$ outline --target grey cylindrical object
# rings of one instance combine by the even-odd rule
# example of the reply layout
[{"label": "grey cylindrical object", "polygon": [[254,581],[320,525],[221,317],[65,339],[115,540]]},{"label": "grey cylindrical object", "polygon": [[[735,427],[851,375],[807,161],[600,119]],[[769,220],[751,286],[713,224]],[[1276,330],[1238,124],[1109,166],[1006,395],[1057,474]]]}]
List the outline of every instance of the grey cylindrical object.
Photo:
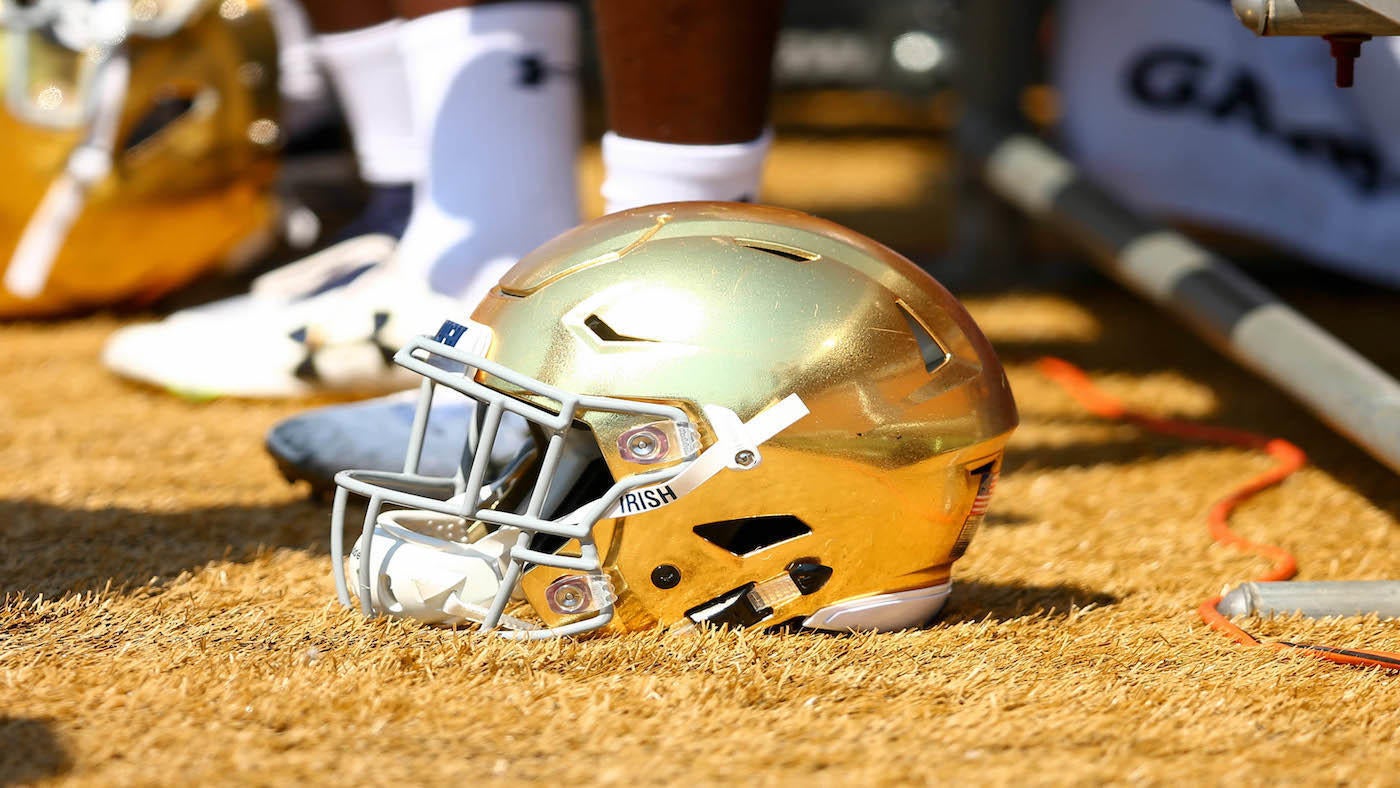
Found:
[{"label": "grey cylindrical object", "polygon": [[1257,34],[1267,36],[1320,36],[1349,33],[1367,34],[1377,36],[1400,36],[1400,22],[1348,0],[1232,0],[1235,14],[1245,26]]},{"label": "grey cylindrical object", "polygon": [[1223,598],[1217,609],[1229,616],[1254,615],[1264,616],[1301,614],[1310,617],[1377,615],[1382,618],[1400,618],[1400,581],[1334,581],[1330,582],[1247,582],[1230,591]]},{"label": "grey cylindrical object", "polygon": [[994,191],[1029,214],[1054,224],[1088,249],[1099,267],[1126,287],[1175,315],[1208,341],[1291,396],[1393,470],[1400,474],[1400,383],[1225,261],[1181,234],[1139,217],[1106,191],[1082,177],[1072,164],[1035,137],[984,127],[978,146],[985,162],[984,175]]}]

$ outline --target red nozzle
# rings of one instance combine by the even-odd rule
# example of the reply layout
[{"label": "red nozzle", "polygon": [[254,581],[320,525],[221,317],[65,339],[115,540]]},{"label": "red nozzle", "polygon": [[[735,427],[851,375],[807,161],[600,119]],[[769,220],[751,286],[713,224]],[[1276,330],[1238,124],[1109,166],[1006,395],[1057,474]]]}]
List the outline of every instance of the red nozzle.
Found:
[{"label": "red nozzle", "polygon": [[1330,44],[1332,54],[1337,63],[1336,78],[1336,85],[1340,88],[1349,88],[1353,86],[1355,73],[1355,60],[1360,57],[1362,44],[1371,39],[1371,35],[1359,34],[1336,34],[1323,36]]}]

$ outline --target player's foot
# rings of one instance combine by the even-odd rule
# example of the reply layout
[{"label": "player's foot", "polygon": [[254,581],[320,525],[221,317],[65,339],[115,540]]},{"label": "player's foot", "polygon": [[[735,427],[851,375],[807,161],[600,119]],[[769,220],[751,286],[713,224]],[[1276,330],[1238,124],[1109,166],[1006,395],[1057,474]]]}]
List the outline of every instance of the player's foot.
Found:
[{"label": "player's foot", "polygon": [[391,361],[393,354],[414,335],[434,329],[444,317],[462,312],[462,302],[434,293],[415,278],[401,275],[389,261],[395,244],[392,236],[357,237],[258,279],[250,294],[176,313],[159,322],[128,327],[115,333],[104,348],[103,363],[119,375],[193,398],[226,396],[270,398],[303,396],[325,390],[373,394],[402,388],[411,377]]},{"label": "player's foot", "polygon": [[[402,468],[418,397],[417,389],[368,401],[314,409],[285,420],[270,429],[264,445],[288,481],[307,481],[318,494],[335,490],[334,474],[347,469],[398,471]],[[440,387],[429,420],[419,467],[422,475],[451,477],[461,462],[475,403]],[[501,436],[493,445],[496,462],[504,463],[530,439],[523,423],[515,418],[503,419]]]}]

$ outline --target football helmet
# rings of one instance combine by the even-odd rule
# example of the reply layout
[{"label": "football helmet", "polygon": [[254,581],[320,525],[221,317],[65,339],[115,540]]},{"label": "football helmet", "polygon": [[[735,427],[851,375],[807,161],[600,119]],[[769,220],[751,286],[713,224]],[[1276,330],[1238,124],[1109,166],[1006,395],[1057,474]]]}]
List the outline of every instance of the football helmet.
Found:
[{"label": "football helmet", "polygon": [[6,178],[0,205],[0,317],[41,316],[104,305],[150,301],[217,265],[256,253],[270,239],[276,213],[271,191],[278,145],[276,48],[272,27],[261,0],[0,0],[0,59],[4,96],[0,120],[0,170]]},{"label": "football helmet", "polygon": [[[424,378],[403,472],[345,471],[338,473],[331,534],[334,575],[341,602],[364,611],[451,625],[470,623],[516,639],[655,628],[799,626],[827,630],[891,630],[923,625],[940,609],[950,589],[950,566],[967,549],[987,506],[1017,414],[1008,382],[992,348],[964,308],[925,272],[884,246],[835,224],[796,212],[744,204],[674,203],[616,213],[567,232],[519,261],[467,320],[445,322],[434,337],[420,337],[398,352],[395,361]],[[438,386],[476,401],[460,469],[452,479],[418,475],[418,457]],[[369,499],[359,538],[343,564],[343,532],[351,494]],[[512,421],[527,424],[531,438],[504,462],[497,442]]]}]

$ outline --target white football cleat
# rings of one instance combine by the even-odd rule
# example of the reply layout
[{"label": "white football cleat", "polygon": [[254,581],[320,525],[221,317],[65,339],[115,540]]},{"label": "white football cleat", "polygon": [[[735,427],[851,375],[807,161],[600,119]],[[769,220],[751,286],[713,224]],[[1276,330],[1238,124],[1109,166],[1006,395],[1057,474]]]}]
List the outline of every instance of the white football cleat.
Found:
[{"label": "white football cleat", "polygon": [[391,262],[395,240],[388,235],[356,237],[259,279],[249,294],[178,312],[158,322],[122,328],[111,337],[103,351],[103,363],[116,374],[192,398],[232,397],[283,398],[332,391],[372,394],[396,390],[412,384],[412,376],[390,361],[394,353],[414,335],[434,329],[444,317],[462,312],[462,302],[430,291],[426,285],[396,272]]}]

